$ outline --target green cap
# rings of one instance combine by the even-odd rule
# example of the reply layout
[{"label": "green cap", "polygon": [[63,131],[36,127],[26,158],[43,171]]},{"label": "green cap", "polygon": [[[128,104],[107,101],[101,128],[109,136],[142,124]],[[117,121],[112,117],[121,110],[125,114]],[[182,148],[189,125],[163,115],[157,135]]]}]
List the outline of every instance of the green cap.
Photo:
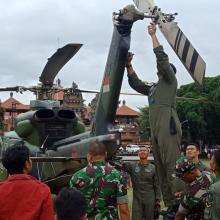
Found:
[{"label": "green cap", "polygon": [[194,170],[196,168],[196,164],[192,161],[190,161],[187,157],[183,156],[181,157],[176,161],[175,174],[177,177],[182,178],[185,173],[189,171]]}]

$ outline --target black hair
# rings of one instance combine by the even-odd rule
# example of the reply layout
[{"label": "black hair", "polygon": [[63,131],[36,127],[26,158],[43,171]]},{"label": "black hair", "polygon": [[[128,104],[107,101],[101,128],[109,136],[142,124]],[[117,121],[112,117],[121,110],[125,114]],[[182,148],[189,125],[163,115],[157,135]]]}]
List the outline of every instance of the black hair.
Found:
[{"label": "black hair", "polygon": [[194,147],[198,150],[196,151],[200,151],[200,146],[196,143],[189,143],[188,145],[187,143],[186,150],[189,145],[196,146]]},{"label": "black hair", "polygon": [[214,158],[219,168],[220,168],[220,149],[216,150],[213,152],[213,154]]},{"label": "black hair", "polygon": [[170,63],[170,65],[172,68],[175,74],[177,71],[177,70],[175,66],[173,65],[175,64]]},{"label": "black hair", "polygon": [[55,210],[57,215],[57,219],[60,220],[79,220],[83,217],[82,216],[86,214],[86,200],[83,194],[75,188],[63,188],[58,194],[55,200]]},{"label": "black hair", "polygon": [[94,142],[90,144],[89,143],[88,149],[88,153],[94,156],[105,156],[106,154],[106,149],[104,144],[100,142],[96,141]]},{"label": "black hair", "polygon": [[6,149],[7,150],[3,153],[2,162],[3,166],[6,168],[9,174],[22,174],[25,166],[25,162],[29,160],[30,152],[28,148],[22,143],[18,143]]}]

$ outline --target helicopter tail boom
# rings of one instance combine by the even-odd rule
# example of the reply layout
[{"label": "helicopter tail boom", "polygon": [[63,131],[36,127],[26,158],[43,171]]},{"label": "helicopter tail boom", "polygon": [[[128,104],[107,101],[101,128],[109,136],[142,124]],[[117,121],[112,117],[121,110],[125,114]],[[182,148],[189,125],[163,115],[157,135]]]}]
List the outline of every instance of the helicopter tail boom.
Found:
[{"label": "helicopter tail boom", "polygon": [[139,11],[132,5],[128,5],[117,13],[113,13],[114,29],[110,48],[105,69],[101,90],[99,96],[98,104],[96,109],[95,116],[95,120],[93,125],[92,132],[95,135],[100,135],[108,133],[112,126],[114,122],[117,107],[123,78],[124,74],[125,67],[127,59],[127,54],[130,47],[130,35],[132,26],[135,21],[140,20],[144,18],[144,14]]}]

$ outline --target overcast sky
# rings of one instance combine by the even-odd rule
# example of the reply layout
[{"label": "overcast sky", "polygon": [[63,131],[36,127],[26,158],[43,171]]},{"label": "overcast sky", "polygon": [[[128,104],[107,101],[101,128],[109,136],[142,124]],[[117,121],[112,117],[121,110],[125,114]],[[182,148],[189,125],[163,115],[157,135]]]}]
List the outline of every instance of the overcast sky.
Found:
[{"label": "overcast sky", "polygon": [[[133,0],[61,0],[1,0],[1,5],[0,24],[1,29],[0,42],[0,72],[1,76],[0,87],[13,86],[17,85],[30,86],[37,84],[40,75],[49,57],[55,52],[58,47],[61,47],[68,43],[80,43],[84,44],[76,56],[62,69],[58,75],[63,86],[70,87],[72,80],[76,82],[80,89],[86,89],[99,90],[100,88],[108,52],[113,30],[112,17],[112,12],[117,11],[127,4],[131,4]],[[220,45],[219,41],[220,35],[220,21],[219,17],[220,3],[218,0],[186,0],[182,1],[172,0],[157,0],[157,4],[165,12],[179,12],[176,20],[183,31],[206,62],[207,67],[206,72],[206,76],[216,76],[220,73],[219,69],[220,53]],[[149,81],[157,81],[155,60],[150,39],[147,33],[147,24],[151,21],[145,20],[134,24],[132,31],[131,50],[135,53],[134,60],[134,66],[140,78]],[[159,38],[170,58],[171,62],[175,64],[178,70],[177,75],[179,86],[193,81],[176,56],[162,35],[158,33]],[[133,107],[142,107],[148,103],[146,97],[141,97],[121,96],[120,100],[125,99],[128,106]],[[29,92],[22,95],[15,95],[13,96],[27,105],[33,96]],[[129,86],[125,75],[122,88],[122,92],[134,92]],[[4,100],[9,97],[9,93],[0,93],[0,99]],[[93,96],[89,95],[82,95],[89,102]]]}]

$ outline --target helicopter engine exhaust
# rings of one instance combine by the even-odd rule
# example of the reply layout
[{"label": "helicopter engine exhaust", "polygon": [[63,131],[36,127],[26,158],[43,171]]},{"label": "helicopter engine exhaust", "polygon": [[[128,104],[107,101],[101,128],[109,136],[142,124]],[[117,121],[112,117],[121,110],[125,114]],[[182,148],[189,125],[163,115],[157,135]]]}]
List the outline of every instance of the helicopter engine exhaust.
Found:
[{"label": "helicopter engine exhaust", "polygon": [[37,111],[36,111],[34,115],[35,116],[33,116],[36,121],[46,121],[53,120],[55,116],[55,114],[53,110],[49,109],[41,109]]},{"label": "helicopter engine exhaust", "polygon": [[57,112],[57,116],[59,120],[64,121],[73,121],[77,120],[77,117],[74,111],[68,110],[60,110]]},{"label": "helicopter engine exhaust", "polygon": [[59,121],[66,121],[73,122],[77,120],[77,117],[74,111],[70,110],[62,110],[56,111],[49,109],[39,109],[41,110],[37,110],[33,116],[34,120],[39,121],[37,122],[44,121],[50,121],[55,119]]}]

